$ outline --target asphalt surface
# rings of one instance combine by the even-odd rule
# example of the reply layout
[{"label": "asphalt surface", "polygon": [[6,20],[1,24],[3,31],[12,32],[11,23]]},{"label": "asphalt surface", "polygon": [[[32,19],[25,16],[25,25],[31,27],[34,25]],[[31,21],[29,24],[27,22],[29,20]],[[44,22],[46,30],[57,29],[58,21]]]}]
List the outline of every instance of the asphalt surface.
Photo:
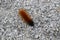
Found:
[{"label": "asphalt surface", "polygon": [[[60,0],[0,0],[0,40],[60,40]],[[18,15],[18,10],[21,8],[23,8],[27,10],[27,11],[31,16],[34,22],[34,26],[30,26],[24,22],[23,21]]]}]

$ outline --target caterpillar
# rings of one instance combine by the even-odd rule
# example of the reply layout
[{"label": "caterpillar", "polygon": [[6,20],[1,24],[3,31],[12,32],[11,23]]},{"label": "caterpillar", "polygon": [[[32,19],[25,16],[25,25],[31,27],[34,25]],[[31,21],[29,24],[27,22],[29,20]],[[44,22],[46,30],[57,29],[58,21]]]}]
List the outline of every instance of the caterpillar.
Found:
[{"label": "caterpillar", "polygon": [[31,17],[25,9],[21,8],[22,9],[19,9],[18,13],[20,17],[21,15],[21,17],[25,22],[31,26],[34,26],[34,23]]}]

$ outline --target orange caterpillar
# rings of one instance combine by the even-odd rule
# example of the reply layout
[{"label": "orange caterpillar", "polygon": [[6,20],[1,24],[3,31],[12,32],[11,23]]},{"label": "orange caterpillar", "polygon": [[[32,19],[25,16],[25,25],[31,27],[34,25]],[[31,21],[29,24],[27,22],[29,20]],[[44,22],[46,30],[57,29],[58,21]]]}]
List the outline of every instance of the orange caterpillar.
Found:
[{"label": "orange caterpillar", "polygon": [[21,16],[24,21],[31,26],[34,26],[34,23],[32,19],[28,13],[25,9],[19,9],[18,13],[19,15],[20,16]]}]

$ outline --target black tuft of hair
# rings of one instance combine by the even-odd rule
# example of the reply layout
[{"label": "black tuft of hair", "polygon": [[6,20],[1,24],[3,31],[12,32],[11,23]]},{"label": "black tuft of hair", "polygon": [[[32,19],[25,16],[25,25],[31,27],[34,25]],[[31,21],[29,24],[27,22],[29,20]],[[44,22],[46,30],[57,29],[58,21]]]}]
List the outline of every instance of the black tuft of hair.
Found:
[{"label": "black tuft of hair", "polygon": [[34,22],[32,21],[28,23],[30,26],[34,26]]}]

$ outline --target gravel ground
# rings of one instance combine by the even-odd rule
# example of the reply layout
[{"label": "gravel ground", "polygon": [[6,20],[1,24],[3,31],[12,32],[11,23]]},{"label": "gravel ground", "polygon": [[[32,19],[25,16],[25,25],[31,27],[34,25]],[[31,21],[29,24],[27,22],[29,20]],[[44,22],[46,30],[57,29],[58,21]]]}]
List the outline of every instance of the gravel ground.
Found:
[{"label": "gravel ground", "polygon": [[[60,0],[0,0],[0,40],[60,40]],[[30,26],[23,22],[19,16],[18,15],[18,9],[21,9],[19,8],[24,8],[28,11],[32,18],[34,22],[34,26]]]}]

